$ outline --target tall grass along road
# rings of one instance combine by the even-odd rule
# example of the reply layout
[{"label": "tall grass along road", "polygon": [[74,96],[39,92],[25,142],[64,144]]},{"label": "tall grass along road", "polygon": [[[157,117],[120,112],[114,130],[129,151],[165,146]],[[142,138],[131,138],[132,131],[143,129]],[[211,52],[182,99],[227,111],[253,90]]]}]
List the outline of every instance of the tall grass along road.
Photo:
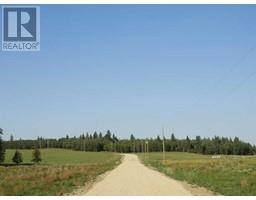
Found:
[{"label": "tall grass along road", "polygon": [[[118,167],[113,170],[101,181],[95,184],[88,192],[84,192],[85,195],[139,195],[150,195],[154,196],[161,195],[193,195],[190,191],[184,188],[181,182],[172,179],[160,173],[145,166],[141,163],[136,155],[132,154],[125,154],[123,161]],[[78,194],[83,196],[83,193]]]},{"label": "tall grass along road", "polygon": [[256,156],[238,156],[228,155],[230,156],[220,155],[216,156],[195,154],[191,153],[173,152],[167,152],[165,156],[165,161],[163,161],[163,157],[162,153],[158,152],[159,153],[137,154],[140,158],[145,164],[154,168],[170,177],[207,188],[212,191],[219,194],[226,195],[256,195]]}]

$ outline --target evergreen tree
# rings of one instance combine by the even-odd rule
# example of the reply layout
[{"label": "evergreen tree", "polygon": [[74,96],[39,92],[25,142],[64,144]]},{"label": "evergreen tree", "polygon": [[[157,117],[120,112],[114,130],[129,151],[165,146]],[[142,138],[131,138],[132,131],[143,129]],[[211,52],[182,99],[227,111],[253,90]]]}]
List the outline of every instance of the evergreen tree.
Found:
[{"label": "evergreen tree", "polygon": [[133,141],[135,140],[135,138],[133,134],[130,135],[130,140]]},{"label": "evergreen tree", "polygon": [[32,157],[33,158],[32,161],[33,162],[37,163],[42,161],[41,154],[40,150],[37,148],[35,148],[33,152]]},{"label": "evergreen tree", "polygon": [[3,136],[3,129],[0,128],[0,163],[2,163],[4,161],[5,157],[5,150],[1,136],[2,134]]},{"label": "evergreen tree", "polygon": [[171,138],[172,143],[173,142],[177,140],[176,139],[174,133],[172,133]]},{"label": "evergreen tree", "polygon": [[196,136],[195,150],[196,152],[194,153],[202,153],[202,149],[201,146],[202,148],[201,141],[201,137],[200,136]]},{"label": "evergreen tree", "polygon": [[14,137],[11,133],[10,137],[10,141],[13,142],[14,141]]},{"label": "evergreen tree", "polygon": [[188,152],[190,151],[191,142],[188,136],[186,138],[185,150]]},{"label": "evergreen tree", "polygon": [[20,152],[17,150],[16,150],[14,155],[12,159],[12,161],[18,165],[23,162],[23,160],[21,152]]},{"label": "evergreen tree", "polygon": [[113,134],[112,139],[114,142],[118,142],[118,138],[114,135],[116,134]]},{"label": "evergreen tree", "polygon": [[110,130],[107,130],[107,132],[105,136],[104,135],[104,139],[108,140],[112,140],[111,139],[112,134],[111,134]]},{"label": "evergreen tree", "polygon": [[96,131],[95,131],[93,135],[93,139],[97,139],[98,137],[98,135]]}]

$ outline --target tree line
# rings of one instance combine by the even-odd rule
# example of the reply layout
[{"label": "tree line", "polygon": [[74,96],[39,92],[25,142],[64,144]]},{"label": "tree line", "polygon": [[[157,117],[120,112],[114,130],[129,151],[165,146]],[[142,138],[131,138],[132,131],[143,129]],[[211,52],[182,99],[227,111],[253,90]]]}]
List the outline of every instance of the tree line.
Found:
[{"label": "tree line", "polygon": [[143,152],[147,151],[152,152],[159,152],[163,151],[163,142],[164,140],[165,151],[189,152],[194,153],[207,154],[211,155],[214,154],[237,155],[252,155],[256,154],[256,149],[255,145],[253,146],[249,143],[242,141],[237,137],[233,138],[221,137],[216,136],[212,138],[202,138],[197,136],[191,140],[188,136],[184,139],[177,139],[173,133],[170,138],[161,138],[158,136],[155,138],[142,139],[136,138],[132,134],[129,139],[119,139],[108,130],[105,134],[94,132],[93,134],[85,133],[87,134],[82,134],[78,137],[71,137],[68,135],[58,139],[47,139],[39,136],[36,140],[14,140],[13,136],[11,136],[9,141],[3,141],[4,148],[11,149],[19,149],[52,148],[60,148],[84,151],[95,151],[93,152],[105,151],[129,153]]}]

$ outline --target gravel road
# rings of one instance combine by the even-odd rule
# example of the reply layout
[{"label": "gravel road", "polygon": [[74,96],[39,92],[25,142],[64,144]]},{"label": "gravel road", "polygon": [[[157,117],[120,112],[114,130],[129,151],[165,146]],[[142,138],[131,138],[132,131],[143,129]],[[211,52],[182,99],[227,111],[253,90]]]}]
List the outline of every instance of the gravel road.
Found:
[{"label": "gravel road", "polygon": [[119,166],[110,172],[100,181],[95,184],[88,191],[78,195],[101,196],[131,196],[135,195],[152,196],[165,196],[174,195],[178,196],[199,195],[213,195],[203,188],[191,188],[188,185],[184,186],[183,182],[177,181],[168,177],[161,173],[149,168],[145,166],[141,163],[136,155],[132,154],[125,154],[123,161]]}]

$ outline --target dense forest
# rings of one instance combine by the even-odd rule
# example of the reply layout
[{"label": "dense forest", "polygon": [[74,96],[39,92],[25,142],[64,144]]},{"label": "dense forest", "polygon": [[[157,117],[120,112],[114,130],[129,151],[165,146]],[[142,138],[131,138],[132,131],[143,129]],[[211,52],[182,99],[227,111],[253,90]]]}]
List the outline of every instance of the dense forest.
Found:
[{"label": "dense forest", "polygon": [[67,134],[66,137],[55,139],[47,139],[39,136],[36,140],[14,140],[14,138],[11,134],[10,141],[3,141],[4,148],[9,149],[22,149],[45,148],[61,148],[77,150],[84,151],[108,151],[129,153],[134,152],[145,152],[145,150],[151,152],[156,152],[163,151],[163,143],[165,147],[165,151],[169,151],[188,152],[204,154],[247,155],[252,155],[256,154],[256,147],[248,143],[242,141],[237,137],[233,138],[228,138],[215,136],[214,138],[201,138],[200,136],[196,136],[193,140],[188,137],[184,139],[177,139],[173,133],[170,138],[160,138],[158,135],[156,138],[138,139],[131,135],[129,139],[119,139],[113,134],[109,130],[104,134],[95,132],[92,134],[82,134],[78,137],[69,137]]}]

